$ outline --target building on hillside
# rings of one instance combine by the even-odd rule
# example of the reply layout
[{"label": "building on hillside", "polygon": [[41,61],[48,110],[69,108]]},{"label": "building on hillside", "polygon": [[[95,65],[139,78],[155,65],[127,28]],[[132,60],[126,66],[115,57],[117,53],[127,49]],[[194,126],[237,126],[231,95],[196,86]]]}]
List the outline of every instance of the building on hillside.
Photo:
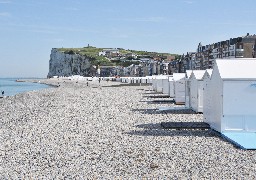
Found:
[{"label": "building on hillside", "polygon": [[162,57],[160,56],[155,56],[152,58],[156,61],[161,61],[162,59]]},{"label": "building on hillside", "polygon": [[138,58],[137,54],[133,53],[128,53],[124,55],[128,58],[137,59]]},{"label": "building on hillside", "polygon": [[142,61],[142,58],[140,61],[142,72],[142,76],[151,76],[152,74],[153,65],[153,61],[150,59],[146,59],[145,57]]},{"label": "building on hillside", "polygon": [[215,59],[224,59],[245,58],[255,58],[256,44],[256,35],[251,35],[250,36],[248,32],[247,35],[242,37],[232,38],[228,40],[218,42],[211,44],[203,46],[200,42],[198,46],[195,59],[194,64],[195,62],[195,69],[206,69],[211,68],[213,67],[213,63]]},{"label": "building on hillside", "polygon": [[168,75],[169,73],[168,67],[169,69],[168,64],[170,63],[162,63],[162,72],[163,70],[162,74],[164,75]]},{"label": "building on hillside", "polygon": [[117,75],[116,72],[116,66],[101,66],[100,69],[100,76],[103,77],[108,77]]},{"label": "building on hillside", "polygon": [[174,60],[175,60],[175,56],[171,55],[167,56],[167,59],[166,60],[170,62]]},{"label": "building on hillside", "polygon": [[130,76],[135,77],[139,77],[143,76],[142,71],[142,66],[141,65],[137,65],[133,64],[129,66],[130,70]]},{"label": "building on hillside", "polygon": [[169,73],[169,74],[178,73],[178,60],[173,60],[175,61],[171,61],[168,66],[170,67],[168,67]]},{"label": "building on hillside", "polygon": [[118,49],[112,48],[114,49],[103,49],[103,50],[99,52],[99,56],[103,56],[108,57],[110,58],[119,56],[120,53]]}]

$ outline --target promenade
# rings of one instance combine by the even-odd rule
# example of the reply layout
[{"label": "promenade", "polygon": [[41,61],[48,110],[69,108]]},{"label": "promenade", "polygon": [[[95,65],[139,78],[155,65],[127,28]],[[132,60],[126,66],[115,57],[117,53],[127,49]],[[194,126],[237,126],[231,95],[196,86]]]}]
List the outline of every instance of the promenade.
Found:
[{"label": "promenade", "polygon": [[244,151],[236,147],[211,130],[169,130],[161,128],[160,123],[169,121],[176,122],[202,122],[203,114],[195,114],[160,112],[155,108],[173,106],[171,103],[153,103],[149,93],[150,86],[132,86],[110,87],[120,83],[101,81],[89,81],[88,87],[85,81],[46,80],[41,82],[61,86],[57,88],[50,88],[38,91],[29,92],[6,98],[0,99],[0,179],[65,179],[137,179],[148,178],[197,179],[256,179],[256,151]]}]

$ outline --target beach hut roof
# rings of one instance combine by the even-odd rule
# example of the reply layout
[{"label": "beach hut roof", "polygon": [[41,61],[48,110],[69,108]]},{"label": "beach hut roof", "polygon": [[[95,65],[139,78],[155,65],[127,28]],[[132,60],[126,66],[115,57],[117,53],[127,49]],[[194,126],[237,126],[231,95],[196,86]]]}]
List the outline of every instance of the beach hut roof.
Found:
[{"label": "beach hut roof", "polygon": [[255,66],[256,68],[256,60],[254,59],[246,59],[242,60],[230,59],[229,60],[217,59],[215,63],[215,68],[218,68],[218,70],[222,79],[256,79]]},{"label": "beach hut roof", "polygon": [[180,80],[186,77],[185,73],[174,73],[173,76],[173,80],[176,81]]},{"label": "beach hut roof", "polygon": [[168,76],[166,75],[158,75],[153,78],[155,79],[168,79]]},{"label": "beach hut roof", "polygon": [[205,71],[203,76],[202,79],[208,78],[209,77],[210,79],[213,71],[212,69],[206,69],[206,71]]},{"label": "beach hut roof", "polygon": [[186,78],[188,78],[189,79],[193,71],[194,70],[186,70]]},{"label": "beach hut roof", "polygon": [[211,77],[213,69],[206,69],[206,71],[209,75]]},{"label": "beach hut roof", "polygon": [[193,76],[196,78],[194,79],[201,80],[203,78],[205,71],[206,70],[194,70],[191,75],[190,78]]}]

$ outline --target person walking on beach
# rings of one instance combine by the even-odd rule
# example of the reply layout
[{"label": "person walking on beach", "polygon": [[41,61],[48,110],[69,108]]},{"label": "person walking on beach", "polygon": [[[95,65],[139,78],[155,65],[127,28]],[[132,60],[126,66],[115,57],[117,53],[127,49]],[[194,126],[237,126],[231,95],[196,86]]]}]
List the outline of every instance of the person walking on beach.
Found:
[{"label": "person walking on beach", "polygon": [[4,91],[1,91],[2,95],[3,97],[4,95]]},{"label": "person walking on beach", "polygon": [[99,84],[101,80],[101,79],[99,76]]}]

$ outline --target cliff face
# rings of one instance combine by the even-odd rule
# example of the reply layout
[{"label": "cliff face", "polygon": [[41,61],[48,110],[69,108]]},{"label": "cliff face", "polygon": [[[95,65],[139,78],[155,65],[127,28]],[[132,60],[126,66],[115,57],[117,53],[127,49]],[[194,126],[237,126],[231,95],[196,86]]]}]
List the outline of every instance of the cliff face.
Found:
[{"label": "cliff face", "polygon": [[95,68],[92,67],[90,62],[91,60],[89,57],[83,56],[76,54],[69,54],[62,52],[58,51],[58,49],[53,48],[51,52],[49,64],[49,70],[48,77],[50,78],[54,76],[69,76],[73,75],[90,76],[95,75]]}]

